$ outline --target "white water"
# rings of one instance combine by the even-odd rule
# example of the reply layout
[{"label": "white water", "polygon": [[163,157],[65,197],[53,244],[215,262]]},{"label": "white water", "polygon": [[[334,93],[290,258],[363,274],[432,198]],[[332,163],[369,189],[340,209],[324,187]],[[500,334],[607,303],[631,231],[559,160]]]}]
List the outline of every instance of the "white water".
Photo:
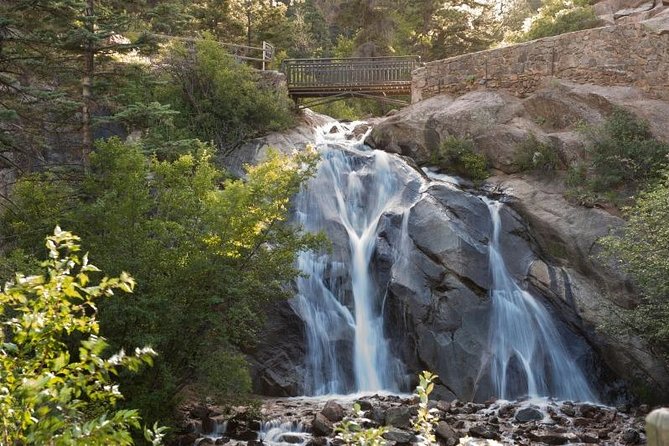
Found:
[{"label": "white water", "polygon": [[297,281],[298,295],[291,305],[306,323],[307,337],[307,373],[303,391],[307,395],[343,394],[347,393],[384,390],[396,392],[402,390],[405,373],[401,362],[393,356],[384,332],[381,295],[371,273],[370,264],[377,236],[377,226],[382,215],[391,210],[401,213],[401,208],[407,189],[399,174],[404,168],[405,178],[411,169],[388,153],[366,149],[360,142],[365,139],[347,140],[345,135],[359,123],[353,123],[347,126],[340,124],[338,133],[329,133],[330,125],[323,128],[317,147],[322,157],[318,173],[296,199],[298,220],[306,230],[312,232],[325,231],[334,241],[348,240],[348,245],[335,245],[332,254],[306,252],[299,254],[298,267],[306,274]]},{"label": "white water", "polygon": [[490,328],[490,343],[492,358],[492,375],[497,395],[504,399],[512,399],[525,394],[534,397],[549,396],[565,399],[594,401],[596,398],[582,371],[574,361],[565,346],[561,336],[547,310],[515,282],[506,268],[500,247],[500,236],[501,228],[500,211],[503,203],[483,198],[489,209],[493,225],[493,233],[489,248],[489,260],[492,277],[492,320]]},{"label": "white water", "polygon": [[264,444],[272,446],[301,446],[306,444],[311,437],[304,425],[298,422],[292,421],[272,420],[263,423],[259,435],[259,440]]}]

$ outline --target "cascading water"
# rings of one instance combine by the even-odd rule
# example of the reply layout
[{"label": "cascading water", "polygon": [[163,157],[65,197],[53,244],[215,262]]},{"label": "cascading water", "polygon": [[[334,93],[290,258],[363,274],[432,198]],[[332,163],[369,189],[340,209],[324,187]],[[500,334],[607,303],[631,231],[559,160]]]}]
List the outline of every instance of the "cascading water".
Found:
[{"label": "cascading water", "polygon": [[551,396],[563,399],[594,401],[596,398],[582,371],[574,362],[566,348],[560,334],[546,309],[516,283],[508,272],[501,252],[500,241],[501,224],[500,213],[503,203],[483,198],[489,209],[493,225],[493,232],[489,247],[489,262],[492,275],[492,316],[490,330],[490,345],[492,357],[491,370],[495,388],[501,398],[510,399],[523,395],[538,396]]},{"label": "cascading water", "polygon": [[326,133],[323,128],[323,138],[316,144],[322,158],[318,173],[296,199],[298,219],[305,230],[312,232],[325,231],[333,241],[347,239],[348,244],[335,245],[331,254],[304,252],[298,257],[298,266],[305,275],[297,280],[298,296],[292,302],[293,307],[305,322],[307,333],[307,375],[303,390],[305,394],[315,395],[386,390],[396,392],[402,389],[405,374],[401,362],[392,355],[384,332],[381,296],[371,274],[370,261],[374,250],[379,220],[384,213],[393,210],[401,212],[413,198],[407,198],[411,193],[400,179],[399,172],[404,171],[409,177],[418,175],[394,157],[384,152],[365,149],[360,140],[347,140],[344,135],[357,123],[353,123],[347,128],[339,125],[336,133]]}]

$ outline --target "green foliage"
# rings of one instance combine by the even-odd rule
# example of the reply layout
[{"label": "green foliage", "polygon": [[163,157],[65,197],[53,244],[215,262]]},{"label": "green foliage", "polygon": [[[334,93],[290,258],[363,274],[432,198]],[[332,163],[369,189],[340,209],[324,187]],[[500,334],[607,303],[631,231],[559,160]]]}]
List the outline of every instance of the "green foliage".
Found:
[{"label": "green foliage", "polygon": [[[151,421],[169,418],[178,389],[194,382],[203,396],[215,388],[217,398],[243,398],[249,390],[248,373],[238,353],[256,340],[266,304],[291,295],[286,284],[298,274],[293,262],[297,251],[317,246],[321,239],[299,233],[288,221],[290,199],[315,169],[316,154],[310,153],[287,157],[271,152],[264,164],[248,168],[245,180],[223,180],[223,173],[211,164],[208,147],[199,143],[191,147],[194,153],[180,156],[173,161],[162,161],[144,156],[141,148],[114,139],[100,144],[91,158],[91,168],[83,183],[73,185],[67,208],[59,216],[49,216],[49,209],[29,214],[5,213],[1,232],[27,253],[35,252],[26,235],[38,233],[54,220],[68,222],[83,236],[97,263],[110,272],[132,271],[140,284],[132,300],[116,295],[100,305],[101,326],[115,349],[150,344],[161,354],[154,367],[134,376],[122,375],[122,388],[129,397],[128,404],[139,409]],[[48,183],[35,178],[19,186],[13,198],[19,209],[40,209],[31,201]]]},{"label": "green foliage", "polygon": [[340,440],[346,445],[363,446],[382,446],[387,443],[382,436],[389,430],[385,427],[373,428],[363,428],[362,425],[364,421],[364,415],[358,403],[353,406],[353,416],[347,417],[335,426],[336,438]]},{"label": "green foliage", "polygon": [[580,30],[601,26],[601,24],[588,0],[548,0],[544,2],[536,15],[532,17],[530,26],[527,31],[518,33],[508,38],[512,41],[517,42],[523,42]]},{"label": "green foliage", "polygon": [[484,50],[490,47],[500,39],[499,28],[495,22],[491,4],[468,0],[449,0],[436,7],[424,32],[417,34],[415,42],[429,60],[442,59],[462,54]]},{"label": "green foliage", "polygon": [[416,389],[415,393],[419,398],[419,405],[417,417],[412,421],[412,426],[419,435],[419,444],[431,445],[436,443],[436,438],[434,432],[434,426],[438,419],[428,407],[429,399],[430,394],[434,388],[434,382],[438,376],[427,371],[423,371],[419,378],[420,382]]},{"label": "green foliage", "polygon": [[629,195],[635,188],[655,180],[668,163],[669,145],[653,138],[647,122],[640,119],[624,109],[616,108],[602,126],[586,129],[589,142],[587,147],[588,157],[587,162],[571,167],[567,180],[570,196],[585,204],[603,201],[616,201],[618,197]]},{"label": "green foliage", "polygon": [[548,143],[537,140],[536,136],[532,134],[515,149],[514,161],[521,171],[533,171],[538,170],[547,172],[556,170],[559,166],[559,160],[556,149],[553,145]]},{"label": "green foliage", "polygon": [[487,169],[487,160],[484,155],[475,153],[474,141],[467,139],[460,139],[450,135],[432,155],[432,163],[436,165],[447,172],[466,177],[478,182],[482,181],[489,176]]},{"label": "green foliage", "polygon": [[[130,430],[140,428],[140,417],[135,410],[117,410],[113,407],[122,396],[113,378],[124,368],[136,373],[143,364],[151,364],[156,352],[149,348],[137,348],[131,356],[122,350],[109,357],[107,341],[99,335],[99,324],[96,317],[98,302],[101,298],[114,295],[115,290],[131,293],[136,283],[124,272],[117,278],[103,278],[95,285],[89,277],[101,271],[88,262],[87,255],[80,257],[79,238],[56,227],[53,235],[46,239],[50,259],[42,264],[46,270],[44,275],[27,276],[17,273],[13,282],[7,283],[0,295],[1,321],[4,327],[0,334],[2,345],[0,349],[0,411],[2,415],[0,437],[2,444],[101,445],[113,444],[132,445]],[[159,430],[153,434],[147,431],[147,438],[157,445],[163,432]]]},{"label": "green foliage", "polygon": [[160,103],[170,103],[180,114],[176,119],[178,127],[187,128],[195,136],[204,141],[212,141],[218,149],[228,150],[245,140],[266,132],[284,129],[293,123],[292,105],[287,95],[271,86],[264,86],[254,71],[246,65],[237,62],[223,47],[213,40],[203,40],[195,43],[193,49],[178,44],[170,49],[165,66],[170,81],[162,87]]},{"label": "green foliage", "polygon": [[623,321],[637,333],[660,348],[669,360],[669,281],[669,224],[669,177],[665,171],[664,177],[655,183],[640,195],[633,206],[624,210],[628,221],[619,235],[612,235],[601,240],[605,257],[616,261],[619,266],[630,274],[642,291],[643,299],[639,306],[622,314]]}]

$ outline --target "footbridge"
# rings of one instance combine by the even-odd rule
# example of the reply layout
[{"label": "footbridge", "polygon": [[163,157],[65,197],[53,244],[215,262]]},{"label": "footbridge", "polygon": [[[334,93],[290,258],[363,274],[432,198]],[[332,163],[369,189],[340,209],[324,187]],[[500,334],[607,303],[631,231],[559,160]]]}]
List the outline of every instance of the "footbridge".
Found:
[{"label": "footbridge", "polygon": [[420,58],[416,56],[402,56],[396,57],[297,59],[285,59],[280,67],[286,78],[289,95],[301,108],[325,103],[349,97],[369,98],[402,105],[409,103],[397,97],[410,96],[411,92],[412,71],[420,65]]}]

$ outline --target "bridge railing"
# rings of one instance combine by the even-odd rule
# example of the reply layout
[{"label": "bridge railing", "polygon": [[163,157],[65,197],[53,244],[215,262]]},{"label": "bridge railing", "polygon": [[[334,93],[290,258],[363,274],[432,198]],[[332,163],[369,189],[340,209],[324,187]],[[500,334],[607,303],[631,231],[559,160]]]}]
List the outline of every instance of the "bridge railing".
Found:
[{"label": "bridge railing", "polygon": [[328,89],[339,87],[384,87],[391,88],[395,85],[407,86],[411,81],[411,73],[420,63],[420,58],[416,56],[401,56],[399,57],[343,58],[315,59],[287,59],[283,61],[281,69],[285,73],[289,91]]}]

